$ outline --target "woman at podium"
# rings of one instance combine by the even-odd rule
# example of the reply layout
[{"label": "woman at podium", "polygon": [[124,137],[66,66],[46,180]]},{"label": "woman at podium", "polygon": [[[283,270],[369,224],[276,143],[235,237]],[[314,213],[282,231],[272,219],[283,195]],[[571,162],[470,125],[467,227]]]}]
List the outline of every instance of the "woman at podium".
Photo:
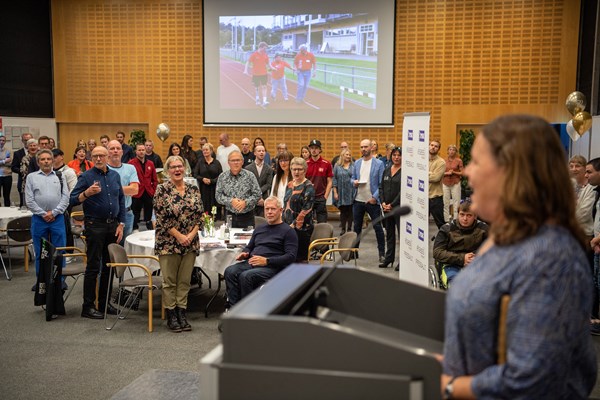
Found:
[{"label": "woman at podium", "polygon": [[485,126],[474,142],[471,162],[465,171],[473,191],[473,210],[491,225],[489,238],[482,245],[475,260],[456,277],[448,293],[446,311],[442,388],[443,397],[450,399],[586,399],[595,384],[597,369],[595,351],[591,341],[589,323],[592,298],[592,279],[585,253],[585,238],[575,218],[575,198],[568,172],[564,149],[555,130],[545,121],[537,117],[522,115],[502,116]]}]

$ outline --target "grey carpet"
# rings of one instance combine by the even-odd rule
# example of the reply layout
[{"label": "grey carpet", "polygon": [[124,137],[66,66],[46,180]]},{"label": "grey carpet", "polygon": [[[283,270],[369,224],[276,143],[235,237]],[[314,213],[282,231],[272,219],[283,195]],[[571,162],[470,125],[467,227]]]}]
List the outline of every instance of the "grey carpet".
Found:
[{"label": "grey carpet", "polygon": [[200,395],[199,388],[199,374],[196,372],[177,371],[152,369],[146,372],[114,395],[111,400],[134,400],[142,398],[146,400],[187,400],[198,399]]}]

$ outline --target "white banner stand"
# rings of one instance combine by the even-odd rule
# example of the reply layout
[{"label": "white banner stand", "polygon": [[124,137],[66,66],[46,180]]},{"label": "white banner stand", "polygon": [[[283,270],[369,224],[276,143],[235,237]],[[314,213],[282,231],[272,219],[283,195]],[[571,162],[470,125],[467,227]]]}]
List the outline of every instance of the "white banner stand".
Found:
[{"label": "white banner stand", "polygon": [[399,251],[400,267],[399,278],[412,283],[428,286],[429,276],[428,270],[429,250],[429,205],[428,198],[429,176],[429,137],[430,115],[429,111],[420,113],[404,113],[402,144],[402,166],[401,205],[409,205],[412,209],[412,213],[400,219],[400,242]]}]

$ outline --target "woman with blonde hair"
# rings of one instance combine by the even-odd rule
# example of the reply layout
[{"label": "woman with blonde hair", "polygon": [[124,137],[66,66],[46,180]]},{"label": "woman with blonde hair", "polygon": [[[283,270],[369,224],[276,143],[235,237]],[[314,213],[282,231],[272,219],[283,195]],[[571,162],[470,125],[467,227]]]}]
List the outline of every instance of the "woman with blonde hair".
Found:
[{"label": "woman with blonde hair", "polygon": [[352,208],[356,190],[351,179],[354,165],[350,151],[346,149],[340,153],[337,163],[334,165],[332,187],[333,197],[333,203],[340,211],[340,223],[341,229],[340,236],[352,230],[353,215]]},{"label": "woman with blonde hair", "polygon": [[308,262],[308,249],[310,242],[310,238],[314,227],[313,222],[313,207],[315,195],[314,187],[311,181],[306,178],[307,165],[306,160],[300,157],[294,157],[289,164],[293,179],[287,185],[284,202],[283,221],[295,229],[298,239],[298,243],[297,262]]},{"label": "woman with blonde hair", "polygon": [[477,135],[472,150],[472,160],[465,171],[472,189],[472,209],[484,220],[490,222],[489,237],[478,250],[474,261],[455,278],[448,292],[446,307],[442,386],[443,398],[462,399],[482,398],[539,399],[586,399],[593,388],[597,377],[596,351],[590,338],[589,319],[592,300],[592,279],[585,253],[584,235],[575,217],[575,200],[563,148],[554,129],[542,118],[526,115],[511,115],[496,118]]},{"label": "woman with blonde hair", "polygon": [[[461,159],[457,157],[458,151],[457,147],[452,144],[447,148],[448,157],[445,161],[446,165],[446,169],[442,178],[444,213],[445,222],[450,222],[452,219],[456,219],[458,214],[458,206],[461,199],[461,180],[463,173],[463,163]],[[450,208],[452,205],[452,215],[450,212]]]},{"label": "woman with blonde hair", "polygon": [[199,189],[195,186],[184,181],[185,173],[185,164],[182,156],[169,156],[165,163],[165,170],[168,171],[169,180],[158,186],[154,198],[153,206],[156,218],[155,254],[159,257],[159,262],[163,280],[163,304],[167,312],[167,326],[172,332],[191,331],[191,327],[186,317],[187,302],[193,268],[200,246],[198,232],[202,227],[202,220],[203,206]]}]

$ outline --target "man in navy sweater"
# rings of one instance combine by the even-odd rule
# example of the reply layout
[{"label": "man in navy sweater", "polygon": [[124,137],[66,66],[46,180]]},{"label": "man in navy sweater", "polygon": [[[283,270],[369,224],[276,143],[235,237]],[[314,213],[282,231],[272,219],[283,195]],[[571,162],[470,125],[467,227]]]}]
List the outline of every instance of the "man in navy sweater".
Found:
[{"label": "man in navy sweater", "polygon": [[298,248],[298,240],[294,229],[282,222],[282,212],[283,206],[280,199],[275,196],[271,196],[264,200],[264,211],[267,223],[256,228],[248,244],[236,259],[239,262],[228,267],[223,274],[226,282],[227,303],[226,308],[231,307],[286,267],[295,261]]}]

